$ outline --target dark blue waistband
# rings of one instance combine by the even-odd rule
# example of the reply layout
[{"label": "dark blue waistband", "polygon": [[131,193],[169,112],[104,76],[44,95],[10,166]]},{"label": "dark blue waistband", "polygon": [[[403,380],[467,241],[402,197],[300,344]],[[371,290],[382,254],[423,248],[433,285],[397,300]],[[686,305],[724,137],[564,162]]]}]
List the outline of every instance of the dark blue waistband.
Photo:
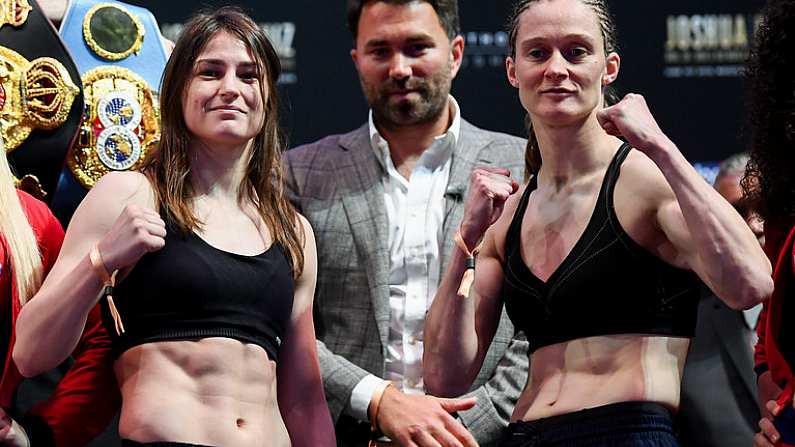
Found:
[{"label": "dark blue waistband", "polygon": [[[672,445],[676,445],[673,435],[672,418],[671,412],[661,404],[649,402],[621,402],[531,421],[520,421],[509,424],[502,445],[555,445],[580,440],[586,441],[578,445],[600,445],[599,441],[593,444],[598,438],[620,438],[626,436],[635,436],[642,433],[644,437],[655,437],[670,438]],[[515,443],[520,439],[529,441],[527,443]]]}]

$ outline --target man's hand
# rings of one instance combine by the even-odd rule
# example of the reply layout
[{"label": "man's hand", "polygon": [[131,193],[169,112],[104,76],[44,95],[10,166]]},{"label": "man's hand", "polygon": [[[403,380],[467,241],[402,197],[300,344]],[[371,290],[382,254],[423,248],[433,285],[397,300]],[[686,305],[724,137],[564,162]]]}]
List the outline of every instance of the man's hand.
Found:
[{"label": "man's hand", "polygon": [[412,395],[406,394],[392,387],[387,387],[381,400],[377,415],[377,424],[381,431],[399,446],[408,447],[436,447],[440,446],[461,447],[476,447],[477,443],[474,438],[459,421],[454,418],[450,413],[467,410],[473,407],[476,402],[475,398],[459,399],[447,399],[421,395]]}]

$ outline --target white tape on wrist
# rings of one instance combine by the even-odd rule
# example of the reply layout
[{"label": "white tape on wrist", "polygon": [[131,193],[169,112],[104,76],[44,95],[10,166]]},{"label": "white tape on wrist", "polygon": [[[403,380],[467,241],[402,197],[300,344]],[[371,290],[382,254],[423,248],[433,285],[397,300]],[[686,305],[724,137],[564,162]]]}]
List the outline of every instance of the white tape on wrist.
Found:
[{"label": "white tape on wrist", "polygon": [[7,434],[6,438],[4,441],[5,445],[17,447],[30,447],[30,441],[23,427],[16,422],[16,420],[11,419],[11,427]]}]

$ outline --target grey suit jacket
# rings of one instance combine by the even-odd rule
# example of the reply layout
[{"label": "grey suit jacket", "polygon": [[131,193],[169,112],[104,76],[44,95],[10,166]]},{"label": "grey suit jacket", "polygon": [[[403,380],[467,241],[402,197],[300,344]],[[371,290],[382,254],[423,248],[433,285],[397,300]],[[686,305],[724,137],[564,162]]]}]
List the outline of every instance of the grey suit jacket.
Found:
[{"label": "grey suit jacket", "polygon": [[[332,417],[337,424],[338,440],[342,445],[363,445],[364,440],[345,432],[362,432],[361,428],[351,431],[352,419],[344,413],[355,385],[368,374],[384,377],[389,321],[389,264],[387,216],[383,196],[382,169],[370,144],[368,126],[364,125],[351,133],[330,136],[311,144],[289,150],[284,156],[284,169],[288,193],[293,203],[310,222],[314,230],[318,249],[318,279],[314,311],[319,357],[326,395]],[[525,384],[528,366],[527,344],[523,337],[515,337],[513,327],[503,312],[500,325],[470,394],[479,399],[476,407],[459,415],[481,445],[493,445],[498,439]],[[521,139],[503,134],[480,130],[462,119],[458,146],[453,154],[447,193],[440,260],[443,273],[454,244],[453,237],[463,215],[463,199],[467,191],[470,173],[476,166],[508,167],[515,177],[522,178],[525,141]]]},{"label": "grey suit jacket", "polygon": [[696,335],[692,342],[683,375],[681,401],[679,410],[680,442],[683,447],[747,447],[752,445],[760,416],[756,401],[756,388],[751,341],[752,331],[748,326],[742,312],[731,309],[716,296],[709,294],[700,301]]}]

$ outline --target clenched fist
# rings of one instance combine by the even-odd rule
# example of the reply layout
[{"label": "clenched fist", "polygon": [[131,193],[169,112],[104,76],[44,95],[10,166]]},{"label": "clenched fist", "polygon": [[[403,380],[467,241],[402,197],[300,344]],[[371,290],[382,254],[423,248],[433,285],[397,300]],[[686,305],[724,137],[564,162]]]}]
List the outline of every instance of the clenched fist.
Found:
[{"label": "clenched fist", "polygon": [[137,262],[144,254],[161,249],[165,243],[166,229],[165,224],[158,214],[153,210],[136,205],[127,205],[104,238],[99,243],[99,249],[106,267],[110,272],[130,266]]},{"label": "clenched fist", "polygon": [[648,155],[670,141],[660,128],[651,113],[643,96],[630,93],[616,104],[597,112],[597,119],[604,130],[611,135],[624,138],[632,146]]},{"label": "clenched fist", "polygon": [[508,169],[494,168],[484,168],[476,168],[471,175],[468,195],[465,204],[465,212],[461,226],[461,234],[467,245],[473,247],[485,232],[500,216],[509,197],[518,190],[518,183],[512,178]]}]

